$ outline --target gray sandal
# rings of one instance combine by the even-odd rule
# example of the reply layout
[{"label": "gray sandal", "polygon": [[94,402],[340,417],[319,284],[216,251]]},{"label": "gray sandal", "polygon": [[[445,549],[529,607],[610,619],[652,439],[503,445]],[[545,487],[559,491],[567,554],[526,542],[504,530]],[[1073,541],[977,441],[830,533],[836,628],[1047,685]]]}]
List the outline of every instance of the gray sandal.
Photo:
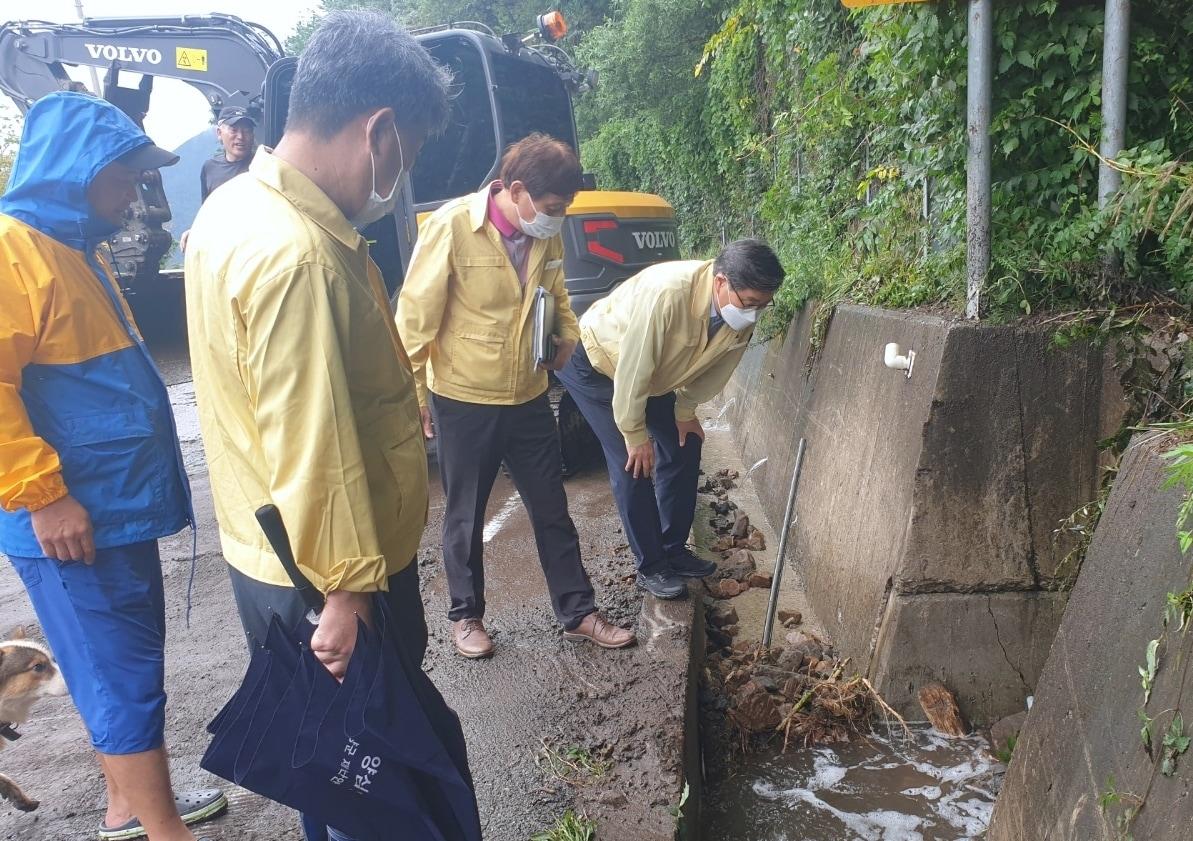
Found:
[{"label": "gray sandal", "polygon": [[[185,824],[195,824],[214,818],[225,810],[228,804],[225,794],[220,789],[205,789],[195,791],[176,793],[174,797],[179,816]],[[147,833],[137,818],[133,818],[121,826],[110,828],[101,822],[97,835],[101,841],[122,841],[146,837]]]}]

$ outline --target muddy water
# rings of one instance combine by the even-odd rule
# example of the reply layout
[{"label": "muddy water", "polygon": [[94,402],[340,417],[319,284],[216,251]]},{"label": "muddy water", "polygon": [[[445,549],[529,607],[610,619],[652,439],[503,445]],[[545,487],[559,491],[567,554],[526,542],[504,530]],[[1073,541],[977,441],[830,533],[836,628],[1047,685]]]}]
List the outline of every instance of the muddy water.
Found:
[{"label": "muddy water", "polygon": [[704,809],[703,841],[957,841],[984,837],[1004,768],[988,756],[986,742],[980,738],[946,740],[925,727],[913,728],[913,737],[876,733],[847,744],[794,751],[785,756],[760,754],[744,760],[732,777],[713,786],[707,794]]}]

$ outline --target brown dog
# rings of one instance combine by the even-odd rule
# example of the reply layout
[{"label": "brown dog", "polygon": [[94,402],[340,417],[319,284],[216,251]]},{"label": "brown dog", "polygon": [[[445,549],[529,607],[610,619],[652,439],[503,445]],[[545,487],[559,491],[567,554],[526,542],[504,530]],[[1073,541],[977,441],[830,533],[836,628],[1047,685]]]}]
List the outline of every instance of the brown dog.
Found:
[{"label": "brown dog", "polygon": [[[67,688],[58,666],[45,646],[25,639],[24,629],[18,628],[11,639],[0,643],[0,749],[8,742],[20,738],[15,728],[27,720],[31,708],[40,698],[65,695]],[[21,811],[31,811],[37,808],[38,802],[27,797],[15,782],[0,773],[0,795],[9,800]]]}]

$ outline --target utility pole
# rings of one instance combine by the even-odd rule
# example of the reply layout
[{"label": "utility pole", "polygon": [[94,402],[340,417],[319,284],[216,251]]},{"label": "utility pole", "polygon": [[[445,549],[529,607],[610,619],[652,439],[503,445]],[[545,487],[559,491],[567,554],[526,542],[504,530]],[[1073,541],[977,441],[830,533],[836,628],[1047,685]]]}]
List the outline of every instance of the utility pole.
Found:
[{"label": "utility pole", "polygon": [[[98,96],[102,96],[103,92],[100,86],[98,75],[95,67],[89,67],[92,82],[93,92]],[[75,0],[76,11],[80,22],[86,20],[82,0]]]},{"label": "utility pole", "polygon": [[1104,209],[1121,185],[1122,179],[1121,173],[1105,161],[1119,157],[1125,146],[1128,72],[1130,53],[1130,0],[1107,0],[1105,9],[1102,100],[1102,129],[1100,152],[1103,159],[1100,165],[1098,199],[1100,209]]},{"label": "utility pole", "polygon": [[968,43],[967,125],[968,143],[967,184],[967,285],[966,318],[977,320],[981,310],[981,293],[991,266],[991,163],[990,130],[993,57],[993,0],[969,0]]}]

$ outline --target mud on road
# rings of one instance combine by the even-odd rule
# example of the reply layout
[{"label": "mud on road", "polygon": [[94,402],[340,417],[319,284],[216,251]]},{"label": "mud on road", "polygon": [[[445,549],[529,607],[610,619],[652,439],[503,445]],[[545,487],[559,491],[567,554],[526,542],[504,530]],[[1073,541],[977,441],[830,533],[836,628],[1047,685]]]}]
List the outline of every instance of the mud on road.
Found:
[{"label": "mud on road", "polygon": [[[670,811],[681,788],[683,718],[691,635],[691,603],[646,604],[633,586],[633,565],[603,471],[588,471],[565,484],[599,605],[613,622],[637,629],[640,646],[613,653],[563,640],[551,612],[528,520],[512,484],[500,475],[492,494],[486,529],[487,621],[497,645],[497,656],[487,661],[464,661],[451,648],[439,547],[443,498],[434,469],[430,521],[418,558],[430,636],[425,668],[463,721],[487,841],[526,841],[571,809],[597,820],[600,838],[621,841],[661,841],[675,837],[675,820]],[[171,392],[196,501],[197,549],[190,624],[185,621],[192,545],[189,531],[161,542],[169,631],[167,654],[167,738],[176,788],[223,784],[233,803],[227,815],[203,827],[201,834],[213,841],[297,841],[302,838],[294,812],[217,781],[198,767],[208,741],[205,726],[238,685],[248,660],[219,545],[183,348],[173,347],[159,353]],[[25,738],[0,755],[0,770],[13,777],[43,806],[24,815],[0,801],[0,840],[69,841],[94,838],[105,808],[102,779],[78,716],[66,698],[42,702],[24,729]],[[11,566],[0,560],[0,634],[19,624],[36,633],[32,609]],[[591,757],[598,774],[578,773],[551,760],[562,755]]]}]

